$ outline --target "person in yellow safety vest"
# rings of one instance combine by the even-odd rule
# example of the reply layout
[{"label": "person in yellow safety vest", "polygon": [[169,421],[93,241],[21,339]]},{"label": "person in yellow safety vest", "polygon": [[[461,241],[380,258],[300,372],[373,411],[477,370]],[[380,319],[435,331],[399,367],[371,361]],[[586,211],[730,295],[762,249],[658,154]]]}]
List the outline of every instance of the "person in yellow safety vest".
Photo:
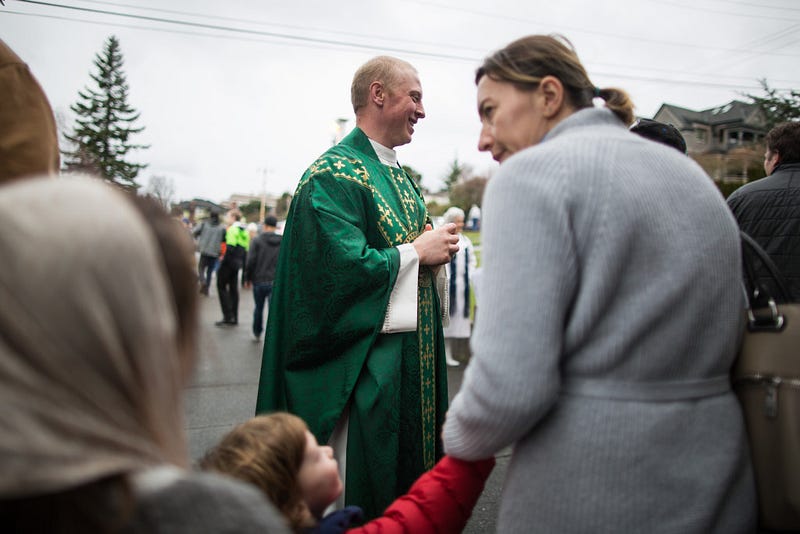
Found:
[{"label": "person in yellow safety vest", "polygon": [[215,325],[221,327],[238,325],[238,317],[239,293],[238,287],[240,271],[245,264],[250,238],[245,226],[241,222],[241,214],[233,212],[230,216],[233,220],[227,229],[225,236],[225,253],[220,265],[217,275],[217,289],[223,316],[222,320],[216,322]]}]

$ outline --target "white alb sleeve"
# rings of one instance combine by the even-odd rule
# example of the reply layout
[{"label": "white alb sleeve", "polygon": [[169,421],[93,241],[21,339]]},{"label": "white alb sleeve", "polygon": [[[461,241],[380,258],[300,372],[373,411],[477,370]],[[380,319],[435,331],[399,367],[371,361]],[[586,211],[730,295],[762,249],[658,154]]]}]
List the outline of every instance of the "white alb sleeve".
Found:
[{"label": "white alb sleeve", "polygon": [[397,246],[400,256],[400,264],[395,284],[390,296],[381,333],[392,333],[416,331],[417,325],[418,282],[419,258],[413,244],[409,243]]}]

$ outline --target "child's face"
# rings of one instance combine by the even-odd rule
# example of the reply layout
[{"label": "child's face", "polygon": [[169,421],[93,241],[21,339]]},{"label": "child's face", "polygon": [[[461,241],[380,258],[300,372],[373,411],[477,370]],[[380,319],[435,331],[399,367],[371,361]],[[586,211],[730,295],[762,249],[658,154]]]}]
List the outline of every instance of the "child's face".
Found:
[{"label": "child's face", "polygon": [[338,463],[333,457],[333,451],[331,447],[318,445],[315,436],[306,430],[306,445],[304,457],[299,474],[299,482],[303,497],[311,512],[317,518],[321,518],[324,510],[342,493],[343,487],[338,470]]}]

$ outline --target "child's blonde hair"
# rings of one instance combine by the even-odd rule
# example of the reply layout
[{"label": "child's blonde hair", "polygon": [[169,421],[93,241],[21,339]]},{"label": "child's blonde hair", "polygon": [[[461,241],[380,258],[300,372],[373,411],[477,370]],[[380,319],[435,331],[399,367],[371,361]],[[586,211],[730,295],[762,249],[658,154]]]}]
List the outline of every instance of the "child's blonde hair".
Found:
[{"label": "child's blonde hair", "polygon": [[208,451],[199,464],[200,468],[225,474],[250,483],[260,488],[285,517],[294,531],[298,532],[313,526],[314,522],[304,501],[299,482],[299,472],[305,455],[307,425],[299,417],[286,413],[273,413],[266,415],[259,415],[237,426],[221,439],[218,445]]}]

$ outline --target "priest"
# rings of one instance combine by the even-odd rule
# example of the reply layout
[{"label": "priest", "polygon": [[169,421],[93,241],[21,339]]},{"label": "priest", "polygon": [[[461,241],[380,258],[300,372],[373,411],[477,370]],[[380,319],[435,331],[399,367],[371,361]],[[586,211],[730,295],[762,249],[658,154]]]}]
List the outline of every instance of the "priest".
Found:
[{"label": "priest", "polygon": [[317,159],[304,174],[297,187],[286,223],[268,319],[256,413],[285,409],[302,417],[319,442],[333,445],[345,485],[344,503],[362,506],[368,519],[377,516],[442,455],[440,433],[448,401],[442,320],[446,315],[446,271],[443,267],[458,250],[458,238],[454,223],[433,229],[419,188],[398,163],[394,147],[410,142],[417,122],[425,116],[418,72],[408,62],[382,55],[367,62],[355,74],[350,92],[357,125],[349,135]]}]

